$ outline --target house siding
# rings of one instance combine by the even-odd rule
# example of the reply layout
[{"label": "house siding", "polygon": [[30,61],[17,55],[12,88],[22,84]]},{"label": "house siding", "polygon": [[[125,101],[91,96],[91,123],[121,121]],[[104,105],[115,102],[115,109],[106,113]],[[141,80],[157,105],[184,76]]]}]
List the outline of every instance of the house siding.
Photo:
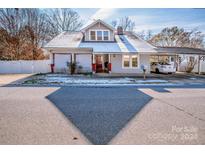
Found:
[{"label": "house siding", "polygon": [[101,23],[97,23],[85,31],[85,36],[84,40],[86,41],[90,41],[89,38],[89,34],[90,30],[100,30],[98,29],[103,30],[109,30],[110,32],[110,41],[114,41],[114,31],[108,28],[102,24]]},{"label": "house siding", "polygon": [[147,66],[147,72],[150,73],[150,66],[149,59],[149,55],[138,55],[139,57],[138,68],[123,68],[122,65],[122,56],[124,55],[117,54],[119,55],[115,54],[117,55],[111,55],[112,71],[110,72],[115,73],[143,73],[140,67],[142,64]]}]

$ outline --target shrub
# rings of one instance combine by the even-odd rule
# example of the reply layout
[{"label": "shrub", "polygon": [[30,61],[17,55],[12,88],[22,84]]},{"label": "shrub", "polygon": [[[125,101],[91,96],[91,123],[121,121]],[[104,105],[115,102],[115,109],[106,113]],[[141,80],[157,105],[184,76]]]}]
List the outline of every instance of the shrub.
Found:
[{"label": "shrub", "polygon": [[194,58],[196,57],[189,57],[189,59],[187,61],[187,65],[185,66],[185,70],[187,73],[191,73],[193,70],[197,62],[198,61]]},{"label": "shrub", "polygon": [[67,62],[67,65],[69,69],[71,75],[75,73],[77,67],[77,63],[75,62]]}]

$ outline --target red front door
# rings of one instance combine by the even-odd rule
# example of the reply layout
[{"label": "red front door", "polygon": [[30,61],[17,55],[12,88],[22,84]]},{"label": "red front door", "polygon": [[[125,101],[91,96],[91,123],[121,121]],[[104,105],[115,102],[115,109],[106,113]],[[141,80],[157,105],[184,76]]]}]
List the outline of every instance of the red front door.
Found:
[{"label": "red front door", "polygon": [[103,67],[102,56],[100,55],[96,55],[96,72],[99,73],[103,72]]}]

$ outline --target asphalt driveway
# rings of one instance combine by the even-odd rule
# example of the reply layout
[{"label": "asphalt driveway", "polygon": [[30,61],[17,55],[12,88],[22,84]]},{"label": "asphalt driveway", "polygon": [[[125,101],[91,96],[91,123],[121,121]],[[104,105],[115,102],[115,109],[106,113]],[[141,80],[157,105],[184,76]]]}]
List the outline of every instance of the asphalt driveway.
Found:
[{"label": "asphalt driveway", "polygon": [[153,87],[148,87],[0,87],[0,144],[205,144],[205,91],[205,87],[164,87]]},{"label": "asphalt driveway", "polygon": [[63,87],[55,92],[51,94],[46,97],[70,120],[93,144],[107,144],[129,121],[153,98],[143,93],[135,88],[124,88],[116,87],[118,88],[100,87],[91,88],[87,87],[81,88],[77,87],[73,88]]}]

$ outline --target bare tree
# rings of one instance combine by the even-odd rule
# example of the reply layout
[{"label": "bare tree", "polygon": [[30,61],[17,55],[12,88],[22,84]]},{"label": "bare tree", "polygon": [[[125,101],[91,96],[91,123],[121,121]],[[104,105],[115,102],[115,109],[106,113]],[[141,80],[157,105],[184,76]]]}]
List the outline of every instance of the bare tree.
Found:
[{"label": "bare tree", "polygon": [[121,17],[121,18],[117,20],[113,20],[111,23],[111,25],[115,28],[119,26],[123,28],[123,31],[133,31],[135,27],[135,22],[131,19],[130,18],[125,16],[126,17]]},{"label": "bare tree", "polygon": [[141,39],[146,40],[146,34],[144,30],[143,30],[139,32],[137,32],[137,34]]},{"label": "bare tree", "polygon": [[47,22],[47,18],[46,14],[41,11],[38,9],[26,9],[25,11],[25,15],[26,17],[24,19],[26,23],[22,32],[24,34],[24,38],[27,38],[27,43],[29,43],[31,47],[32,45],[32,50],[33,58],[34,60],[38,58],[40,53],[39,52],[40,48],[47,39],[52,39],[50,38],[50,34],[49,32],[51,31],[49,23]]},{"label": "bare tree", "polygon": [[124,31],[133,31],[135,27],[135,22],[128,17],[125,16],[125,17],[120,18],[119,23],[120,24],[117,26],[121,26],[122,27]]},{"label": "bare tree", "polygon": [[199,31],[195,29],[190,31],[186,31],[182,28],[179,28],[175,26],[175,27],[168,28],[164,28],[161,32],[155,35],[149,40],[150,42],[151,43],[157,46],[168,47],[186,47],[199,48],[203,48],[204,46],[203,42],[204,38],[204,35]]},{"label": "bare tree", "polygon": [[24,9],[19,9],[15,8],[17,9],[0,9],[0,26],[2,34],[3,34],[1,38],[1,45],[3,48],[5,55],[7,55],[11,58],[15,59],[19,59],[20,53],[21,55],[20,47],[23,42],[23,40],[18,36],[20,36],[20,32],[24,26],[23,17],[24,19]]},{"label": "bare tree", "polygon": [[55,35],[61,33],[63,31],[72,31],[79,30],[79,29],[82,25],[82,20],[81,22],[80,17],[77,12],[76,12],[71,9],[64,8],[62,9],[52,9],[52,10],[47,12],[47,15],[49,20],[48,21],[50,25],[53,30],[53,32]]},{"label": "bare tree", "polygon": [[111,23],[111,24],[115,29],[117,25],[117,20],[113,20]]},{"label": "bare tree", "polygon": [[24,9],[12,8],[10,9],[0,9],[0,59],[11,60],[27,59],[28,60],[32,59],[36,60],[37,59],[42,59],[45,57],[41,48],[44,43],[48,41],[61,32],[65,30],[76,30],[80,28],[82,24],[80,19],[78,13],[70,9]]},{"label": "bare tree", "polygon": [[146,36],[146,40],[149,41],[153,36],[153,34],[151,30],[148,30]]},{"label": "bare tree", "polygon": [[0,47],[2,51],[3,55],[1,55],[1,59],[15,60],[24,59],[43,59],[44,57],[43,52],[40,48],[41,44],[44,40],[46,35],[46,30],[49,29],[46,23],[45,16],[39,9],[0,9],[0,26],[1,32],[0,30],[1,35],[0,42]]}]

